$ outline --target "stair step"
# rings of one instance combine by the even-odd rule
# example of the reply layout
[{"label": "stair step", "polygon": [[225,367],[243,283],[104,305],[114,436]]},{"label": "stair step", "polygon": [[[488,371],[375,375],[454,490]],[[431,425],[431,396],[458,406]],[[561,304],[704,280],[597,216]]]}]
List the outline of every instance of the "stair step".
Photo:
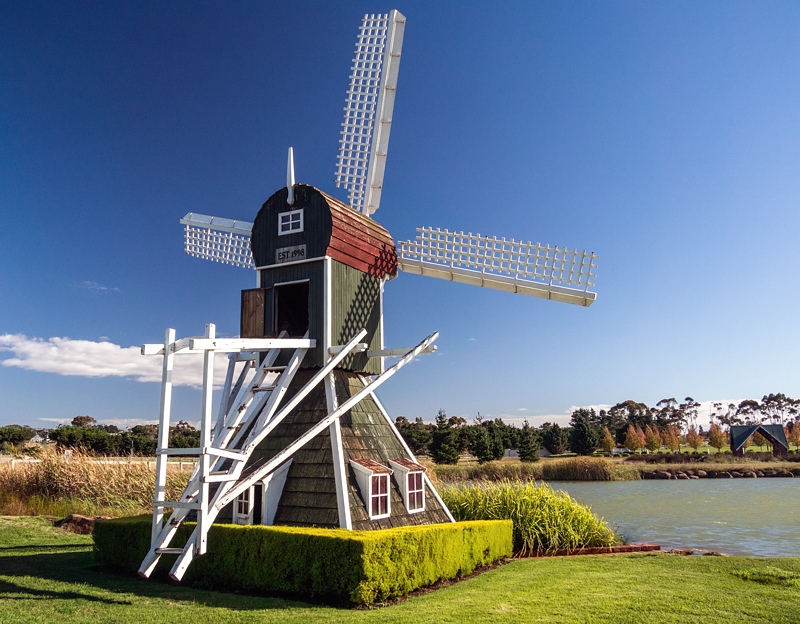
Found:
[{"label": "stair step", "polygon": [[156,501],[152,504],[154,508],[162,508],[166,507],[176,509],[181,509],[200,510],[200,502],[169,501]]},{"label": "stair step", "polygon": [[270,386],[266,386],[256,387],[252,388],[252,392],[256,393],[257,392],[271,391],[275,389],[276,388],[275,384]]},{"label": "stair step", "polygon": [[184,549],[182,548],[156,548],[155,551],[158,554],[182,554]]}]

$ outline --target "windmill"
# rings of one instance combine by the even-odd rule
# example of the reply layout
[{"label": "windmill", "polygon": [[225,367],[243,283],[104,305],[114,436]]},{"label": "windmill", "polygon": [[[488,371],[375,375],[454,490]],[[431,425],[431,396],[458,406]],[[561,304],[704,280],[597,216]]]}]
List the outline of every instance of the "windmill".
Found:
[{"label": "windmill", "polygon": [[[359,32],[347,95],[335,183],[347,190],[349,205],[316,188],[296,183],[291,147],[287,167],[287,184],[264,202],[253,223],[189,213],[182,220],[187,254],[256,271],[256,287],[242,291],[240,338],[216,339],[214,325],[208,325],[203,336],[176,339],[174,329],[167,330],[163,344],[142,346],[142,354],[163,356],[163,374],[151,547],[138,572],[149,577],[162,554],[178,554],[170,576],[179,581],[194,557],[205,553],[208,529],[213,522],[330,526],[351,529],[376,529],[454,520],[377,397],[374,390],[417,355],[434,351],[435,332],[412,348],[386,349],[383,343],[383,290],[399,271],[587,306],[596,298],[591,288],[597,261],[594,253],[426,227],[418,229],[417,239],[395,244],[390,234],[371,217],[379,209],[406,17],[394,10],[387,15],[365,15]],[[173,359],[184,352],[204,354],[200,448],[168,449]],[[165,501],[167,457],[182,454],[200,455],[198,464],[183,495],[176,501]],[[212,402],[215,354],[227,353],[228,365],[216,419],[212,426]],[[169,546],[181,522],[196,518],[197,526],[184,546]],[[165,523],[165,509],[173,510]]]}]

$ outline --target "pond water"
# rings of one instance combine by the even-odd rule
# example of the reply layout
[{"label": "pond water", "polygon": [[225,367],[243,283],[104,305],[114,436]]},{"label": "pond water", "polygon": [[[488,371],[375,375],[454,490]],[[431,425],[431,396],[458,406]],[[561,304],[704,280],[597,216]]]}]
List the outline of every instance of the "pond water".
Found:
[{"label": "pond water", "polygon": [[744,479],[654,480],[615,482],[550,482],[552,488],[564,490],[602,517],[631,543],[647,542],[660,544],[663,549],[681,548],[753,556],[800,556],[800,479],[780,478]]}]

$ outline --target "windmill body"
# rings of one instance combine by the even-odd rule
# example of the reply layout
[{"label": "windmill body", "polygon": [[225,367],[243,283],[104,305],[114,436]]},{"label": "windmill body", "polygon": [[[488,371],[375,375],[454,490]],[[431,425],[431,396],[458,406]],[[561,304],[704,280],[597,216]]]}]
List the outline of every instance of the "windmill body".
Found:
[{"label": "windmill body", "polygon": [[[405,443],[374,391],[415,356],[434,351],[435,332],[413,347],[384,348],[383,297],[385,285],[400,271],[586,306],[596,299],[590,289],[597,260],[593,253],[441,229],[419,228],[417,239],[395,244],[390,234],[371,217],[379,208],[405,22],[403,15],[394,10],[387,15],[366,15],[362,21],[347,95],[336,179],[349,192],[349,205],[316,188],[296,183],[291,147],[287,167],[287,184],[264,203],[252,223],[191,213],[183,218],[188,255],[256,270],[255,287],[242,291],[240,337],[233,339],[216,339],[214,325],[208,325],[203,336],[176,339],[174,330],[167,330],[163,344],[142,346],[142,354],[163,357],[162,392],[151,547],[138,572],[149,577],[163,554],[178,554],[170,575],[179,581],[194,557],[205,553],[208,528],[214,522],[322,526],[365,530],[454,521],[421,465]],[[200,448],[168,449],[173,359],[182,353],[204,353]],[[176,501],[165,500],[167,457],[180,454],[199,455],[198,464],[183,495]],[[220,393],[213,386],[215,364],[223,354],[228,356],[226,380]],[[186,544],[171,545],[178,528],[186,520],[198,521]],[[215,393],[219,397],[216,418],[212,415]]]}]

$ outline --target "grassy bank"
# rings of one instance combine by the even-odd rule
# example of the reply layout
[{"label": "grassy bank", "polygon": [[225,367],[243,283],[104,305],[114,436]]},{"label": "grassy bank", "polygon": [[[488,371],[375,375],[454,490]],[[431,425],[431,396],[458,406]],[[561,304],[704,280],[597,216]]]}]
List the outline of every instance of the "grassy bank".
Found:
[{"label": "grassy bank", "polygon": [[460,583],[385,608],[368,611],[345,610],[277,598],[224,594],[106,573],[92,562],[90,538],[62,533],[39,518],[0,518],[0,622],[34,623],[59,621],[65,624],[91,622],[170,624],[197,620],[222,623],[379,622],[383,624],[415,622],[530,622],[720,623],[796,623],[800,588],[800,558],[758,559],[727,557],[683,557],[672,555],[628,555],[518,560]]},{"label": "grassy bank", "polygon": [[716,457],[712,455],[703,462],[673,461],[666,463],[648,463],[644,461],[629,461],[633,458],[576,457],[544,459],[534,463],[524,463],[512,458],[480,464],[475,461],[460,461],[455,465],[442,465],[426,464],[438,480],[447,483],[456,483],[470,481],[532,480],[555,481],[614,481],[639,480],[659,471],[684,472],[689,470],[706,469],[721,471],[756,472],[767,470],[787,470],[800,477],[800,463],[784,461],[757,461],[747,458]]}]

